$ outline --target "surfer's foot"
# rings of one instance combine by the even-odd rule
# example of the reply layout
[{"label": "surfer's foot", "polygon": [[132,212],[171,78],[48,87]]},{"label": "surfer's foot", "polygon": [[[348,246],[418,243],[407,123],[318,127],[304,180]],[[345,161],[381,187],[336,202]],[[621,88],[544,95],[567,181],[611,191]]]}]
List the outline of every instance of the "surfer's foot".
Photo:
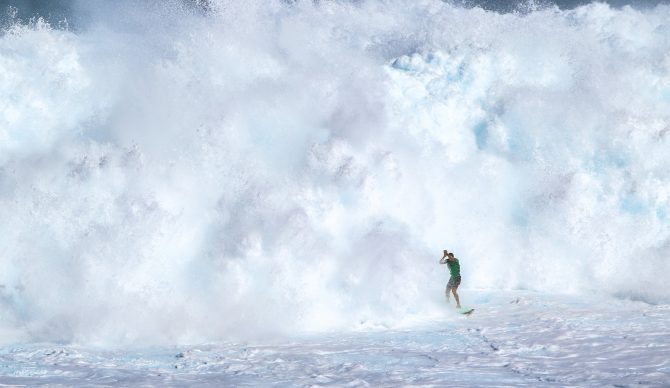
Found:
[{"label": "surfer's foot", "polygon": [[462,307],[459,305],[455,306],[459,309]]}]

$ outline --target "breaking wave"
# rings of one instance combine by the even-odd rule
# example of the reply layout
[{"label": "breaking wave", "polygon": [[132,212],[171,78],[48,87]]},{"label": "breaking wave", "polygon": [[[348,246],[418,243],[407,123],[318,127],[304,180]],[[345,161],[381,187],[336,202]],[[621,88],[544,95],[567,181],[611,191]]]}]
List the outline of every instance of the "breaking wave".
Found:
[{"label": "breaking wave", "polygon": [[545,292],[602,293],[654,302],[669,302],[670,244],[670,7],[614,9],[600,2],[564,11],[552,6],[508,15],[430,0],[408,1],[315,2],[211,1],[205,9],[180,3],[88,2],[75,10],[89,22],[75,31],[37,19],[27,22],[8,19],[0,40],[0,341],[55,340],[101,343],[192,342],[296,332],[390,325],[441,314],[447,269],[437,264],[443,248],[453,250],[461,261],[464,301],[468,288],[527,289]]}]

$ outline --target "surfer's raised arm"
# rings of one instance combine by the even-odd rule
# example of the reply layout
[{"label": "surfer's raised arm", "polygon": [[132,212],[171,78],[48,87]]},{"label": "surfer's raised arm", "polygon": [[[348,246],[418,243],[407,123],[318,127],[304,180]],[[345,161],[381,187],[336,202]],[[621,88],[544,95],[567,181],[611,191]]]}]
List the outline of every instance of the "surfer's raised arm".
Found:
[{"label": "surfer's raised arm", "polygon": [[444,255],[443,258],[441,258],[439,263],[442,264],[446,264],[447,262],[448,255],[448,251],[446,250],[443,251]]}]

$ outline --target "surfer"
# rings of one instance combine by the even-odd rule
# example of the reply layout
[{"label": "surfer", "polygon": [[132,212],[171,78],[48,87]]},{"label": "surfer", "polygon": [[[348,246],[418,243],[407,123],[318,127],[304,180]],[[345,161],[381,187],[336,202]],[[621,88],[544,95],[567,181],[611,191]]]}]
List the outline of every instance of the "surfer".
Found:
[{"label": "surfer", "polygon": [[457,308],[461,308],[459,297],[457,289],[461,282],[460,267],[459,261],[453,254],[444,249],[443,253],[444,253],[443,257],[440,261],[440,264],[447,264],[450,272],[450,278],[447,284],[445,292],[446,294],[448,303],[450,299],[450,292],[452,292],[456,301]]}]

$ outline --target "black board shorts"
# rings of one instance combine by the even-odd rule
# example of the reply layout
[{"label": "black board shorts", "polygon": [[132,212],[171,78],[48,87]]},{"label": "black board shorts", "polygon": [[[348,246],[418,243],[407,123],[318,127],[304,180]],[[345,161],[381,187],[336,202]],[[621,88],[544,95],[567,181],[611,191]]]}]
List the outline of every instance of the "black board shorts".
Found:
[{"label": "black board shorts", "polygon": [[447,284],[447,288],[456,288],[460,285],[461,281],[461,276],[457,276],[456,278],[452,277],[451,276]]}]

